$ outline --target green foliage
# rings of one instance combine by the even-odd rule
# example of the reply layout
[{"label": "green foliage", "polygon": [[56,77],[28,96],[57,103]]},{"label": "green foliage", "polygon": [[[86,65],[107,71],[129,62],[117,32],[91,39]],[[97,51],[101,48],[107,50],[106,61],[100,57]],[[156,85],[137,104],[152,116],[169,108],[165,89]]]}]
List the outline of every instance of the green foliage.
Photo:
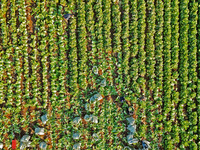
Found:
[{"label": "green foliage", "polygon": [[[146,0],[97,0],[75,0],[46,1],[34,0],[12,0],[8,1],[2,0],[0,4],[0,111],[0,140],[4,145],[4,149],[9,149],[11,142],[15,137],[19,142],[23,134],[30,134],[33,147],[38,146],[41,141],[48,143],[48,148],[53,147],[57,149],[71,149],[78,140],[72,138],[74,132],[81,131],[81,148],[106,149],[122,149],[128,144],[125,137],[128,133],[126,117],[130,117],[126,109],[131,109],[137,128],[134,137],[150,141],[151,149],[199,149],[199,117],[200,111],[199,107],[200,102],[199,59],[199,54],[200,12],[199,2],[192,0]],[[92,106],[91,110],[86,110],[85,105],[95,93],[100,93],[103,99]],[[83,122],[85,114],[98,116],[98,124]],[[37,126],[45,128],[45,139],[33,133]],[[46,125],[41,123],[41,117],[44,113],[48,113],[48,120]],[[142,148],[141,141],[135,145],[129,145],[130,149]],[[74,125],[72,121],[76,117],[82,117],[79,125]],[[64,20],[63,14],[73,14],[69,20]],[[97,133],[100,138],[97,142],[91,134]],[[121,95],[125,98],[125,102],[120,102]],[[105,87],[100,83],[104,80],[106,83]],[[98,71],[94,72],[95,66]]]}]

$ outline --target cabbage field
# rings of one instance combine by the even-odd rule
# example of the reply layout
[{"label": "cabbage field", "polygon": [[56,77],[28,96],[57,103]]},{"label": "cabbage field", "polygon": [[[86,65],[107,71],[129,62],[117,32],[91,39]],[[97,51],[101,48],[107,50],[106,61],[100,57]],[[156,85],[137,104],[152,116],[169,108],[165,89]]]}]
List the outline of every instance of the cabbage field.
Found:
[{"label": "cabbage field", "polygon": [[[194,0],[0,0],[0,149],[7,150],[11,149],[72,150],[86,149],[93,150],[188,150],[200,150],[200,42],[200,1]],[[16,148],[13,148],[13,140],[16,140]]]}]

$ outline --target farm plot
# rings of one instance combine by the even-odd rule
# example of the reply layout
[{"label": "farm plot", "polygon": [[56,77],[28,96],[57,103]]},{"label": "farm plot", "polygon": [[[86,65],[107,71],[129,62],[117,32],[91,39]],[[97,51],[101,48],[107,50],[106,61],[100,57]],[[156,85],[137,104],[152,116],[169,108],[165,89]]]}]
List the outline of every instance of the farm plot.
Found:
[{"label": "farm plot", "polygon": [[199,36],[200,30],[200,3],[194,0],[85,0],[57,0],[53,1],[47,0],[43,1],[37,0],[0,0],[0,149],[12,149],[12,140],[16,141],[16,149],[95,149],[99,150],[146,149],[200,149],[199,137],[200,133],[199,123],[200,109],[200,84],[199,65],[200,55],[199,51],[200,40]]}]

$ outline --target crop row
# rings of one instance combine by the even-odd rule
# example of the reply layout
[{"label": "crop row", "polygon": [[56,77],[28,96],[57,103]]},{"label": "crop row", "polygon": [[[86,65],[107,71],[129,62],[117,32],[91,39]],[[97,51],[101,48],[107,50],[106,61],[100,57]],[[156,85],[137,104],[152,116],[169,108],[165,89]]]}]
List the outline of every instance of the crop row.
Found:
[{"label": "crop row", "polygon": [[199,5],[194,1],[192,1],[188,3],[189,13],[189,19],[188,23],[189,25],[188,34],[189,32],[188,39],[188,79],[189,83],[188,84],[188,92],[187,109],[187,113],[188,119],[190,123],[189,124],[188,135],[188,139],[190,142],[188,143],[190,148],[193,149],[198,149],[196,144],[195,141],[198,137],[197,126],[197,120],[198,120],[197,116],[198,116],[196,111],[194,110],[197,108],[195,100],[196,95],[197,81],[197,74],[196,70],[197,66],[197,37],[196,39],[197,31],[196,27],[197,23],[197,13],[198,9],[197,5]]},{"label": "crop row", "polygon": [[177,79],[179,75],[178,69],[179,55],[179,45],[178,47],[179,41],[179,5],[178,1],[172,1],[171,4],[171,9],[172,7],[171,14],[171,53],[171,72],[172,70],[171,77],[171,90],[172,88],[171,97],[172,101],[171,102],[171,111],[170,115],[171,117],[171,121],[174,125],[171,130],[171,139],[175,139],[169,144],[177,144],[180,142],[179,133],[179,128],[177,118],[177,111],[176,109],[178,105],[179,99],[179,91],[178,86],[179,82]]}]

